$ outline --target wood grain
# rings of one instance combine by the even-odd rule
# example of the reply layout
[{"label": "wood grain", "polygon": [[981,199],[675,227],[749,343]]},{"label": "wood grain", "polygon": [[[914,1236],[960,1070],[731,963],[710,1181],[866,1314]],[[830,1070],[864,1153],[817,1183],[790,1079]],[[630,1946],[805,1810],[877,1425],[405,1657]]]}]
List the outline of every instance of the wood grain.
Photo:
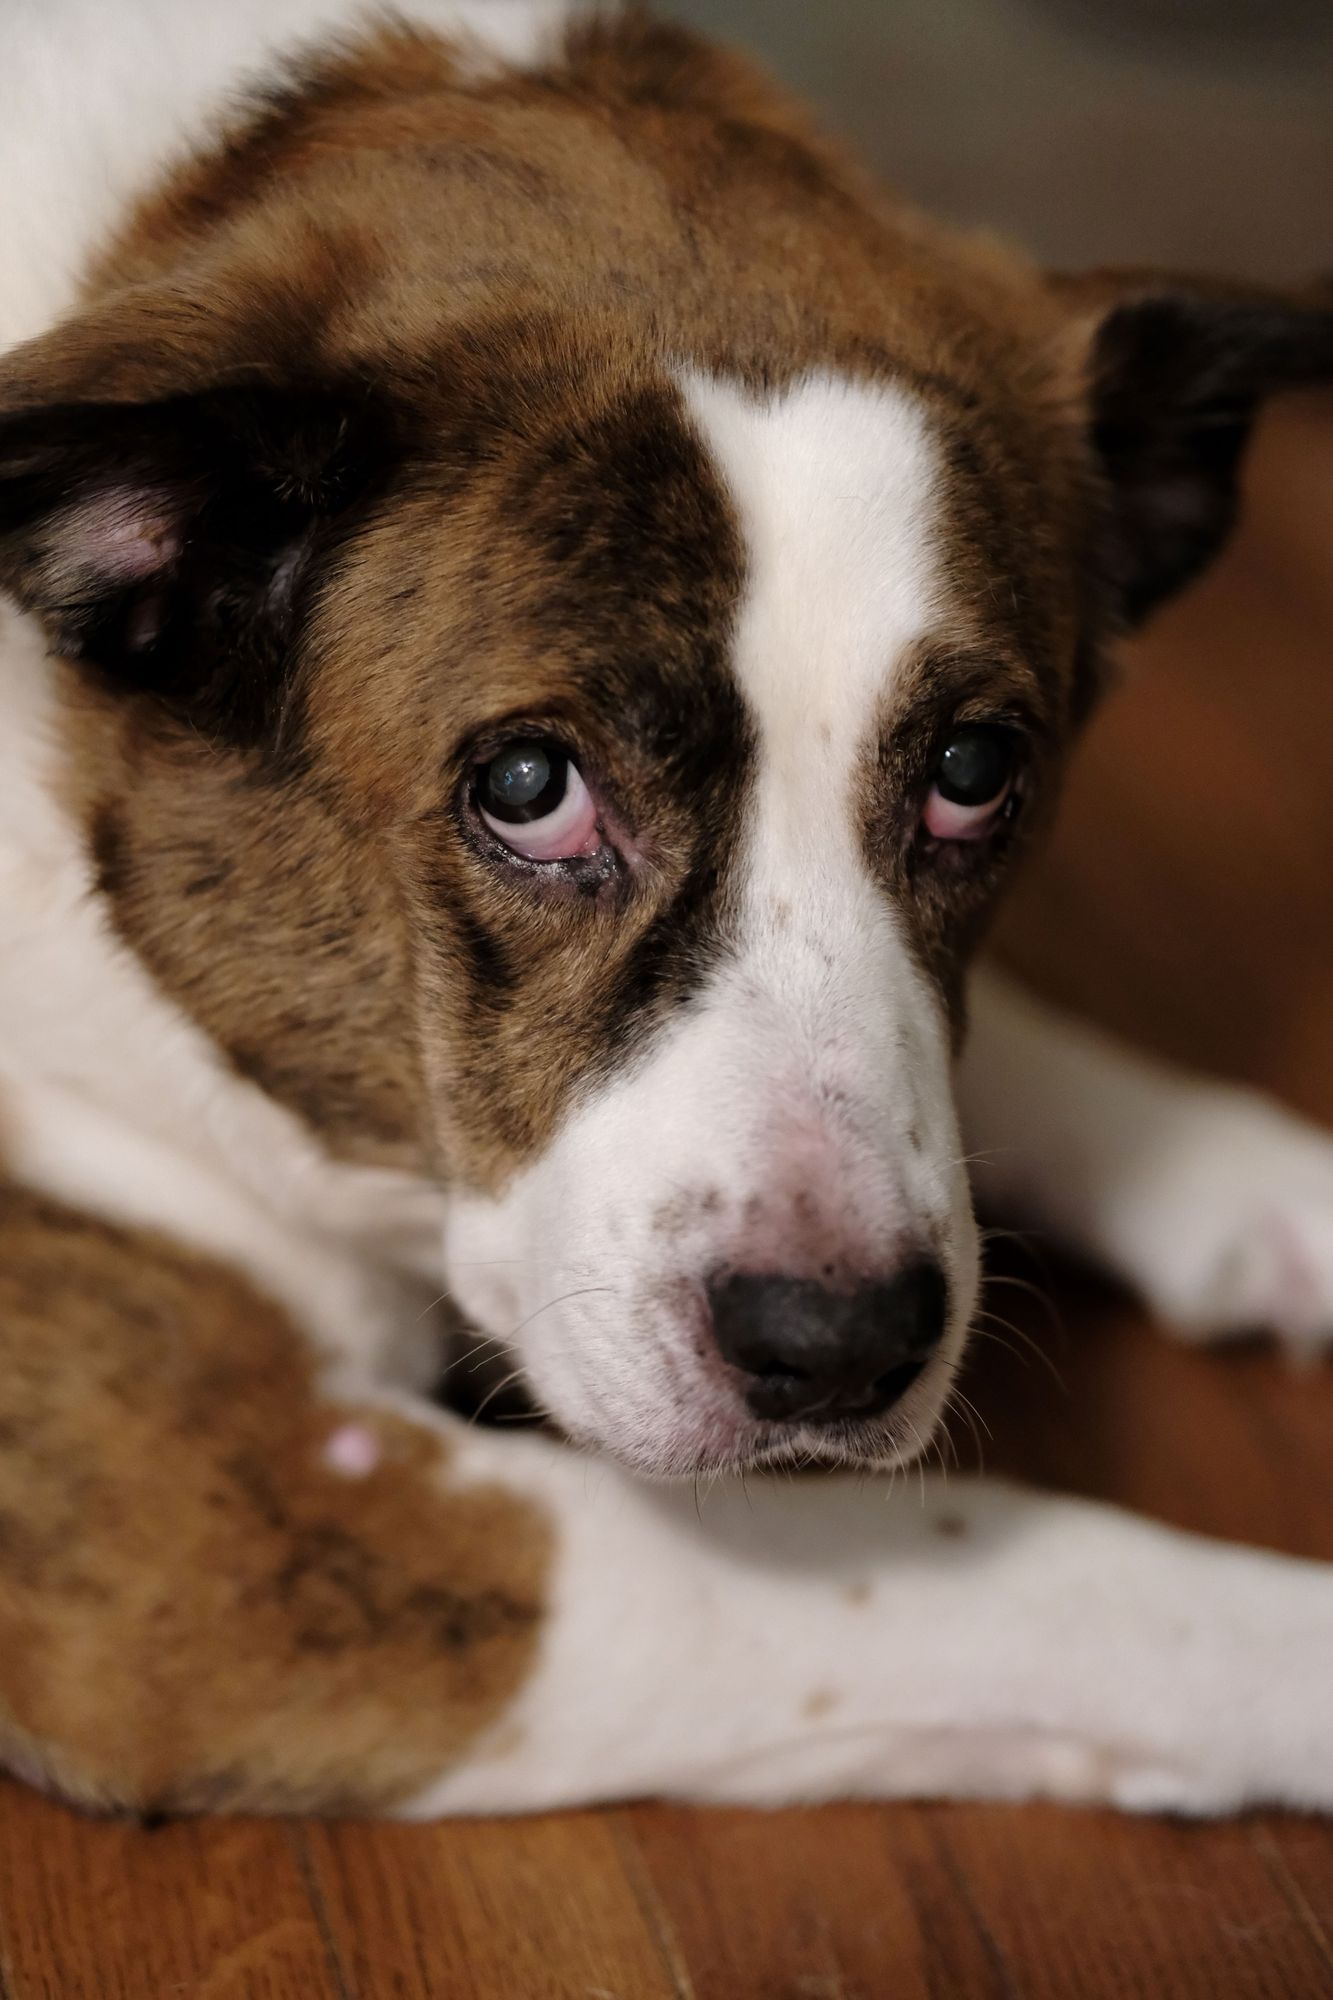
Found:
[{"label": "wood grain", "polygon": [[651,1884],[627,1870],[611,1816],[590,1814],[503,1821],[465,1821],[422,1829],[333,1825],[311,1828],[307,1834],[312,1883],[327,1922],[347,1994],[395,1995],[395,2000],[489,2000],[504,1993],[535,2000],[598,1996],[603,2000],[675,2000],[682,1989],[653,1906]]},{"label": "wood grain", "polygon": [[1068,1814],[1041,1806],[1026,1809],[1020,1844],[1003,1838],[1004,1815],[992,1807],[923,1808],[938,1825],[972,1905],[1023,2000],[1069,2000],[1070,1995],[1103,1994],[1157,2000],[1310,2000],[1322,1991],[1327,1966],[1301,1915],[1281,1893],[1251,1822],[1199,1827],[1161,1821],[1133,1823],[1108,1813],[1087,1813],[1071,1828]]},{"label": "wood grain", "polygon": [[85,1820],[11,1786],[0,1795],[0,1992],[9,2000],[151,2000],[181,1994],[201,2000],[343,2000],[317,1912],[311,1903],[296,1830],[279,1823],[180,1823],[149,1832],[128,1824]]},{"label": "wood grain", "polygon": [[[771,1815],[661,1808],[430,1828],[205,1824],[153,1831],[82,1821],[12,1788],[0,1789],[0,2000],[680,2000],[1314,2000],[1333,1993],[1333,1826],[1275,1814],[1198,1827],[1036,1807],[863,1806]],[[1261,1083],[1333,1122],[1333,404],[1310,398],[1278,410],[1264,428],[1251,472],[1249,524],[1227,562],[1140,647],[1124,690],[1080,758],[1059,840],[1013,909],[1003,948],[1048,990],[1164,1051]],[[1111,1497],[1187,1527],[1333,1560],[1333,1370],[1299,1376],[1259,1346],[1206,1355],[1171,1348],[1120,1295],[1052,1265],[1040,1245],[1006,1251],[991,1303],[1014,1328],[979,1344],[966,1387],[992,1435],[980,1439],[986,1463],[1056,1486]],[[1021,1287],[1049,1293],[1052,1313]]]},{"label": "wood grain", "polygon": [[792,1996],[792,2000],[879,2000],[891,1968],[893,2000],[927,2000],[937,1992],[1006,2000],[1005,1972],[980,1921],[959,1892],[931,1822],[916,1808],[859,1806],[769,1814],[730,1810],[703,1813],[682,1808],[639,1809],[623,1818],[658,1888],[698,2000],[730,2000],[737,1995]]}]

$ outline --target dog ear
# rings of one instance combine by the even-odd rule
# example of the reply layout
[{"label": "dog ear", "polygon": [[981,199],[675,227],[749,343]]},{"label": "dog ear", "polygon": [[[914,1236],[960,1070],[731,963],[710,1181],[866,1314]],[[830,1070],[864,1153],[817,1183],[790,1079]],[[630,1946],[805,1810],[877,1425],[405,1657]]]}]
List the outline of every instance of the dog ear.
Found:
[{"label": "dog ear", "polygon": [[152,691],[213,738],[249,743],[265,740],[283,710],[292,656],[304,608],[349,514],[385,476],[393,429],[386,412],[363,386],[319,380],[291,334],[275,343],[271,317],[206,305],[170,286],[135,288],[14,352],[0,364],[0,587],[43,619],[56,650],[90,663],[116,684]]},{"label": "dog ear", "polygon": [[1052,281],[1068,312],[1080,406],[1086,413],[1095,465],[1104,485],[1095,561],[1112,616],[1123,626],[1134,626],[1194,577],[1220,550],[1236,518],[1240,467],[1256,413],[1267,396],[1333,378],[1333,285],[1300,294],[1138,274],[1106,272]]}]

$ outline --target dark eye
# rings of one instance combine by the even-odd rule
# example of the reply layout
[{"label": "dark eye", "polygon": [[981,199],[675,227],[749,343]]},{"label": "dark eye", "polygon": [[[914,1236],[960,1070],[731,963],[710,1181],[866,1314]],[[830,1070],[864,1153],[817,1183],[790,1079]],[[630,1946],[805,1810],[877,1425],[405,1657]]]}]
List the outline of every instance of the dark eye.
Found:
[{"label": "dark eye", "polygon": [[509,743],[491,760],[478,768],[474,782],[476,806],[486,826],[514,852],[530,860],[549,861],[597,853],[600,841],[596,806],[570,756],[556,744],[532,740]]},{"label": "dark eye", "polygon": [[948,740],[938,762],[921,821],[924,829],[933,839],[951,841],[978,839],[986,834],[996,822],[1011,796],[1017,760],[1017,745],[1013,732],[998,726],[977,724],[959,727]]}]

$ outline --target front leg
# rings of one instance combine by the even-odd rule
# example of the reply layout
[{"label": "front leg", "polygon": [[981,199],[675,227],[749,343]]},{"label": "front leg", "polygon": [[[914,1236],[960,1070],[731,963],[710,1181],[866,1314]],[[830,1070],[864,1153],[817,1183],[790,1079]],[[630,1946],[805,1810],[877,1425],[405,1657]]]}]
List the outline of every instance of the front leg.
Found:
[{"label": "front leg", "polygon": [[412,1815],[544,1809],[603,1799],[659,1796],[769,1804],[855,1796],[1045,1797],[1214,1814],[1259,1801],[1333,1807],[1333,1569],[1190,1538],[1103,1507],[981,1481],[885,1483],[841,1478],[719,1486],[697,1505],[689,1491],[644,1487],[614,1469],[570,1462],[539,1440],[493,1457],[532,1499],[542,1490],[558,1552],[537,1669],[514,1703],[470,1754],[411,1804]]},{"label": "front leg", "polygon": [[1260,1094],[1206,1080],[1129,1050],[1096,1030],[1037,1002],[994,972],[985,972],[973,986],[971,1033],[959,1073],[960,1107],[979,1200],[1002,1216],[1043,1226],[1132,1285],[1165,1323],[1191,1339],[1270,1328],[1296,1351],[1322,1350],[1333,1336],[1333,1139]]},{"label": "front leg", "polygon": [[0,1188],[0,1763],[84,1802],[149,1810],[506,1811],[650,1794],[748,1800],[935,1793],[1096,1798],[1211,1812],[1256,1799],[1333,1807],[1333,1570],[1189,1539],[1095,1507],[988,1486],[848,1479],[725,1484],[706,1494],[648,1486],[542,1436],[485,1434],[409,1398],[321,1380],[299,1331],[241,1277],[189,1252]]}]

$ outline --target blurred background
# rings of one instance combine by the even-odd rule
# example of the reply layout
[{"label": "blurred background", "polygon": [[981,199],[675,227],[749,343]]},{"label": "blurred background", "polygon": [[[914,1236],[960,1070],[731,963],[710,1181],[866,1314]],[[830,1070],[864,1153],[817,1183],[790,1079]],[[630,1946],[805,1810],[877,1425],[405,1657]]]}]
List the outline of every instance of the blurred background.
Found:
[{"label": "blurred background", "polygon": [[1067,266],[1105,261],[1182,261],[1279,279],[1333,265],[1333,0],[665,0],[665,11],[755,49],[822,111],[884,175],[935,212],[1017,236],[1047,261]]},{"label": "blurred background", "polygon": [[[421,1827],[188,1820],[153,1831],[72,1817],[31,1793],[0,1793],[0,1995],[118,2000],[260,2000],[405,2000],[697,1995],[699,2000],[1059,2000],[1173,1995],[1175,2000],[1289,2000],[1332,1991],[1333,1828],[1287,1815],[1201,1825],[1046,1808],[896,1805],[767,1814],[639,1806],[612,1813]],[[1289,401],[1262,425],[1249,470],[1246,524],[1222,563],[1153,627],[1079,754],[1057,833],[1007,913],[1000,947],[1040,988],[1174,1056],[1263,1085],[1333,1128],[1333,393]],[[1054,265],[1158,261],[1283,280],[1333,265],[1333,0],[657,0],[658,7],[757,50],[894,182],[935,213],[1014,235]],[[1008,1247],[965,1383],[981,1434],[959,1427],[959,1450],[1026,1479],[1106,1497],[1177,1524],[1333,1562],[1333,1366],[1298,1377],[1263,1347],[1199,1355],[1165,1341],[1130,1300],[1074,1279],[1034,1240]]]},{"label": "blurred background", "polygon": [[[1005,913],[999,950],[1037,985],[1110,1026],[1179,1059],[1263,1085],[1333,1127],[1333,395],[1287,400],[1261,424],[1250,462],[1245,525],[1224,560],[1130,650],[1123,689],[1105,707],[1077,760],[1056,836]],[[1289,282],[1333,268],[1333,0],[660,0],[668,12],[753,49],[807,97],[887,179],[934,213],[1013,236],[1053,266],[1148,262]]]}]

